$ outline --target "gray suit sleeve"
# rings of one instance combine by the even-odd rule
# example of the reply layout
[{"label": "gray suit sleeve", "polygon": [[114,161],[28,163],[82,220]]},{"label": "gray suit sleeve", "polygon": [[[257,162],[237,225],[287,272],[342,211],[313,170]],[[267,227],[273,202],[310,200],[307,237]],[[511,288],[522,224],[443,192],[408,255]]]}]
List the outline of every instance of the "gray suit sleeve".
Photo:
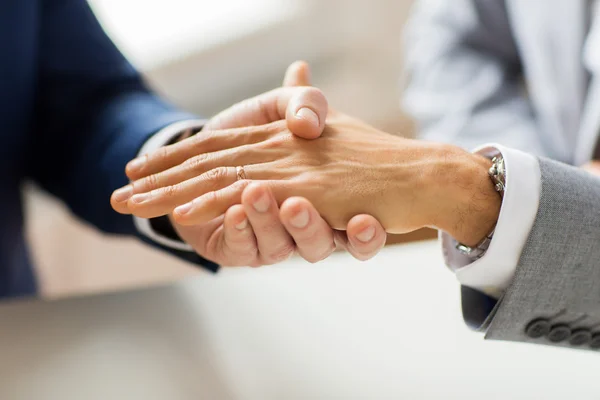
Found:
[{"label": "gray suit sleeve", "polygon": [[541,176],[542,180],[540,203],[536,219],[521,257],[513,282],[504,295],[492,309],[486,309],[491,303],[480,294],[463,287],[463,310],[465,317],[473,325],[479,325],[482,330],[486,330],[486,338],[573,347],[600,351],[600,179],[579,169],[553,161],[540,159]]},{"label": "gray suit sleeve", "polygon": [[538,133],[533,111],[523,86],[522,67],[511,30],[504,2],[495,0],[417,0],[405,32],[405,52],[406,84],[403,101],[404,108],[417,122],[421,137],[430,140],[453,143],[470,150],[485,143],[494,142],[537,155],[548,155]]}]

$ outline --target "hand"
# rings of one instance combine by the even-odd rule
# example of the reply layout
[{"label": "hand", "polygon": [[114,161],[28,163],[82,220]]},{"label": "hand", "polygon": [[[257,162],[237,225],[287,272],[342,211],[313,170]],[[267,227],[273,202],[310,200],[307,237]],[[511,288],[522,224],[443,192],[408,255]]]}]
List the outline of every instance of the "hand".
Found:
[{"label": "hand", "polygon": [[[404,139],[381,132],[361,122],[330,110],[327,128],[320,138],[308,141],[294,136],[288,131],[284,123],[278,122],[245,130],[244,140],[240,140],[237,130],[219,131],[193,139],[193,143],[174,145],[170,150],[173,160],[185,160],[187,147],[209,148],[210,153],[188,159],[182,163],[149,179],[134,183],[137,194],[128,201],[129,210],[136,215],[150,217],[170,212],[176,207],[174,217],[179,224],[187,225],[210,220],[241,200],[243,191],[251,181],[262,180],[272,189],[276,200],[281,201],[293,195],[299,195],[311,200],[326,221],[334,228],[343,229],[354,214],[369,213],[382,222],[388,232],[404,233],[426,226],[436,226],[455,234],[456,238],[468,244],[477,237],[482,237],[490,231],[498,215],[500,202],[486,173],[490,162],[482,157],[472,155],[454,147]],[[247,179],[239,180],[234,167],[243,164]],[[212,145],[217,142],[225,144],[217,148]]]},{"label": "hand", "polygon": [[[369,259],[385,244],[385,234],[380,224],[370,216],[358,215],[348,225],[349,238],[344,232],[333,232],[308,201],[304,199],[290,199],[283,204],[280,213],[268,187],[254,186],[246,189],[243,204],[232,206],[225,214],[205,223],[191,226],[183,226],[171,221],[182,239],[193,246],[198,253],[223,265],[261,265],[275,263],[288,257],[296,250],[308,261],[315,262],[327,257],[334,249],[334,239],[358,259]],[[203,129],[206,130],[260,124],[287,117],[288,126],[296,135],[307,138],[317,137],[322,132],[328,105],[320,92],[311,88],[295,88],[291,87],[309,85],[308,68],[305,63],[294,63],[287,71],[284,85],[288,86],[237,104],[214,117]],[[252,204],[256,198],[269,199],[270,204],[265,212],[258,212]],[[128,176],[133,180],[144,177],[148,170],[138,171],[128,168]],[[113,208],[118,209],[121,205],[113,200]]]},{"label": "hand", "polygon": [[581,167],[583,169],[593,174],[593,175],[600,176],[600,161],[592,160],[586,164]]},{"label": "hand", "polygon": [[[244,189],[241,205],[234,205],[227,210],[222,227],[210,242],[216,244],[216,249],[223,248],[239,254],[236,258],[236,265],[258,265],[271,264],[289,257],[295,250],[305,259],[310,262],[320,261],[330,255],[337,245],[347,250],[357,259],[366,260],[375,255],[385,244],[386,236],[382,226],[373,217],[366,215],[357,215],[348,222],[347,231],[333,231],[308,200],[301,198],[290,198],[283,202],[280,210],[268,186],[254,185]],[[309,69],[307,64],[298,61],[289,67],[284,79],[284,88],[304,86],[300,94],[285,107],[285,93],[289,89],[280,89],[270,92],[274,99],[265,101],[264,96],[243,101],[217,115],[204,127],[205,131],[259,125],[279,117],[287,116],[287,126],[295,135],[309,139],[320,137],[325,121],[325,114],[318,115],[311,110],[327,110],[327,104],[319,91],[305,87],[310,85]],[[183,226],[172,221],[181,238],[188,241],[201,236],[200,230],[202,225]],[[268,110],[268,104],[278,104],[279,110],[273,118],[274,110]],[[244,225],[243,234],[231,228]],[[255,208],[256,201],[269,203]],[[201,239],[199,246],[207,241]]]}]

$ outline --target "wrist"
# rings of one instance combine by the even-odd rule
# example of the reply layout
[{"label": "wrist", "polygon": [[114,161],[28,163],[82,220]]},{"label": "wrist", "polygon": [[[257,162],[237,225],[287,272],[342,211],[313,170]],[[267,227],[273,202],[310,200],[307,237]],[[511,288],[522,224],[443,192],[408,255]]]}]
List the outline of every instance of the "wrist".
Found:
[{"label": "wrist", "polygon": [[453,146],[445,146],[446,156],[440,160],[437,181],[431,185],[437,192],[436,196],[442,206],[436,216],[434,223],[436,227],[448,233],[459,242],[469,246],[475,246],[489,234],[494,228],[498,219],[502,201],[488,173],[489,169],[492,164],[491,160],[476,154],[472,154]]}]

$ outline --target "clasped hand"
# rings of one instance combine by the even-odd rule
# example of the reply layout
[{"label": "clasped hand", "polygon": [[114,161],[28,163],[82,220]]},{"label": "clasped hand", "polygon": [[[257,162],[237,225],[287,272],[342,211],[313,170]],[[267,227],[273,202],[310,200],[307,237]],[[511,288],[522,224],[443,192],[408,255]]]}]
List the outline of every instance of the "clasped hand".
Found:
[{"label": "clasped hand", "polygon": [[[416,193],[428,190],[421,183],[420,174],[428,165],[427,158],[419,157],[425,145],[421,142],[406,140],[379,131],[361,122],[336,112],[330,112],[322,137],[310,140],[297,137],[290,132],[284,120],[260,126],[207,132],[174,145],[166,150],[167,157],[160,153],[148,156],[146,160],[149,171],[161,170],[133,183],[134,193],[127,205],[129,212],[141,217],[152,218],[173,212],[174,221],[182,225],[202,224],[215,218],[242,201],[242,193],[252,182],[259,181],[271,189],[278,204],[293,196],[301,196],[309,200],[332,228],[343,230],[354,215],[367,213],[382,221],[387,231],[397,233],[415,230],[423,225],[423,214],[410,212],[415,209]],[[239,179],[236,166],[243,166],[246,179]]]},{"label": "clasped hand", "polygon": [[[406,139],[382,132],[360,121],[330,109],[318,118],[319,130],[325,125],[322,134],[309,139],[294,135],[291,130],[296,113],[287,108],[287,119],[247,127],[204,131],[200,134],[164,148],[133,163],[139,170],[128,190],[133,195],[115,209],[146,218],[170,214],[177,227],[187,227],[209,223],[223,215],[227,216],[241,204],[251,203],[255,212],[275,211],[277,203],[282,205],[281,216],[297,214],[290,202],[303,202],[311,211],[313,217],[335,229],[342,230],[351,224],[356,215],[379,220],[388,233],[405,233],[427,226],[445,230],[464,243],[475,243],[492,229],[497,218],[500,201],[487,174],[490,161],[480,156],[470,154],[457,147]],[[289,233],[294,231],[291,217],[285,227]],[[326,105],[326,101],[317,90],[313,95]],[[258,182],[264,193],[252,194]],[[240,176],[239,167],[243,167],[244,174]]]},{"label": "clasped hand", "polygon": [[[247,265],[256,266],[278,262],[297,252],[308,261],[315,262],[327,257],[337,246],[346,249],[356,258],[364,260],[376,254],[385,242],[385,231],[373,217],[366,215],[355,215],[349,222],[344,231],[333,231],[309,201],[300,197],[290,197],[278,205],[269,187],[257,182],[246,187],[242,194],[241,202],[230,207],[226,211],[207,222],[185,226],[177,223],[171,214],[171,220],[180,237],[202,256],[223,265]],[[174,167],[182,163],[188,167],[202,159],[202,146],[212,139],[223,138],[223,142],[212,141],[213,148],[227,147],[230,139],[239,139],[243,141],[250,138],[233,138],[217,131],[227,129],[231,135],[249,133],[249,128],[236,129],[232,128],[267,124],[276,121],[286,121],[288,126],[295,134],[305,138],[315,138],[321,134],[327,113],[327,103],[323,95],[318,90],[307,87],[310,83],[308,66],[302,62],[292,64],[286,74],[283,87],[237,104],[212,118],[198,136],[175,145],[162,148],[139,159],[144,163],[129,162],[126,173],[133,183],[114,192],[110,202],[115,210],[122,213],[131,213],[130,206],[134,204],[132,195],[141,193],[142,188],[155,188],[154,194],[160,192],[161,182],[152,180],[163,172],[169,175]],[[143,208],[135,211],[136,215],[146,216],[158,214],[148,214]],[[197,140],[201,137],[208,140],[201,145]]]}]

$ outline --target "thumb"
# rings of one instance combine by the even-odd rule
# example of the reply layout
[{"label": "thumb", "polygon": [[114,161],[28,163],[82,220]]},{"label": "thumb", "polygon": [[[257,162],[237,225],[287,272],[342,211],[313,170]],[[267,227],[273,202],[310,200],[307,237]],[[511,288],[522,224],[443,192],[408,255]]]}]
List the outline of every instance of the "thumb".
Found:
[{"label": "thumb", "polygon": [[320,90],[312,87],[303,87],[296,95],[291,98],[287,106],[286,114],[286,118],[288,129],[296,136],[306,139],[315,139],[321,136],[325,127],[328,110],[328,103],[326,98]]},{"label": "thumb", "polygon": [[[324,127],[324,122],[327,116],[328,107],[326,101],[321,100],[325,98],[321,92],[304,92],[293,98],[288,105],[286,117],[288,128],[294,135],[307,139],[313,139],[318,137],[322,134]],[[289,66],[286,71],[283,83],[283,87],[311,86],[311,72],[308,63],[301,61],[296,61]],[[324,106],[324,108],[319,107]]]},{"label": "thumb", "polygon": [[310,69],[308,63],[301,61],[296,61],[288,67],[284,80],[284,87],[274,90],[241,102],[220,113],[211,119],[205,126],[205,130],[225,129],[246,126],[253,126],[271,123],[281,119],[286,119],[288,128],[294,135],[307,139],[313,139],[319,137],[323,131],[328,112],[328,103],[322,92],[315,88],[310,87]]},{"label": "thumb", "polygon": [[312,86],[311,81],[311,72],[308,63],[301,61],[296,61],[289,66],[286,71],[283,83],[283,87],[308,86]]},{"label": "thumb", "polygon": [[321,90],[311,87],[282,87],[241,102],[220,113],[214,117],[204,126],[204,130],[227,129],[237,127],[262,125],[285,119],[289,129],[293,134],[306,139],[312,139],[320,136],[324,128],[328,110],[327,100]]}]

